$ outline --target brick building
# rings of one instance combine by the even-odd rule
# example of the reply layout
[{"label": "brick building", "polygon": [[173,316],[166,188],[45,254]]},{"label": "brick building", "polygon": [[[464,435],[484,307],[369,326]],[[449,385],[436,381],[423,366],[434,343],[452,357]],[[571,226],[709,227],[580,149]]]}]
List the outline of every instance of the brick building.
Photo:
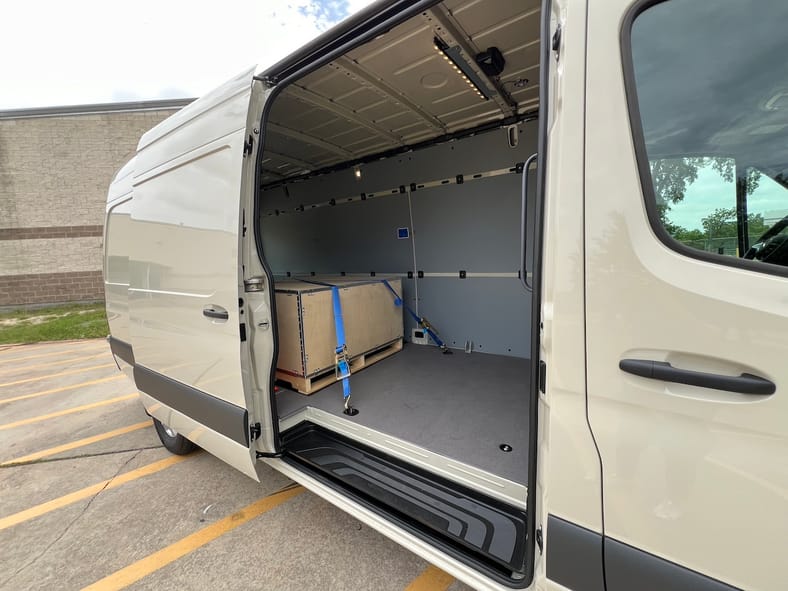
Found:
[{"label": "brick building", "polygon": [[140,136],[147,130],[191,101],[187,99],[53,108],[0,111],[0,307],[103,299],[102,266],[103,220],[107,189],[114,174],[133,154]]}]

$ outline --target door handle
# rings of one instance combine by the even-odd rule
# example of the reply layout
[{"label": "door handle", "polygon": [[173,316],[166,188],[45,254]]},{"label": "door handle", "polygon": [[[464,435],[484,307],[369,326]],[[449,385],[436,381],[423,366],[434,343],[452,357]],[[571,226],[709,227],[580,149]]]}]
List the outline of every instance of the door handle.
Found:
[{"label": "door handle", "polygon": [[777,390],[774,383],[764,378],[743,372],[740,376],[732,376],[694,371],[690,370],[675,368],[668,362],[637,359],[624,359],[619,362],[619,368],[623,371],[642,377],[725,391],[755,395],[771,395]]},{"label": "door handle", "polygon": [[203,308],[203,315],[209,318],[223,320],[229,320],[229,314],[227,310],[219,306],[214,305],[210,305]]},{"label": "door handle", "polygon": [[525,161],[522,174],[521,199],[521,215],[520,246],[520,280],[525,290],[530,291],[532,290],[527,278],[528,273],[527,268],[527,203],[528,187],[529,167],[537,159],[538,154],[534,153]]}]

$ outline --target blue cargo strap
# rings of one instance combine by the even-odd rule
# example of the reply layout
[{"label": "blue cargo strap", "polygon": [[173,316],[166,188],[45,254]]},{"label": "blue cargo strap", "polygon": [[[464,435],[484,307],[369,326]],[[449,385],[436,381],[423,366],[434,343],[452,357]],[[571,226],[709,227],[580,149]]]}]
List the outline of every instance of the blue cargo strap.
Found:
[{"label": "blue cargo strap", "polygon": [[345,402],[345,409],[349,409],[349,403],[351,392],[349,379],[351,372],[348,357],[340,295],[338,287],[331,285],[332,294],[333,312],[337,344],[335,349],[336,359],[336,376],[338,381],[341,380],[343,387],[343,398]]},{"label": "blue cargo strap", "polygon": [[403,306],[404,308],[411,316],[417,324],[417,326],[423,328],[428,335],[440,348],[445,353],[452,353],[434,330],[426,318],[421,317],[417,314],[408,306],[404,302],[397,292],[393,288],[386,279],[380,280],[388,289],[394,297],[395,306]]},{"label": "blue cargo strap", "polygon": [[349,379],[351,371],[348,355],[339,289],[336,285],[322,282],[303,279],[298,279],[303,282],[331,288],[334,320],[337,344],[335,350],[335,371],[337,381],[342,381],[344,406],[344,413],[350,415],[355,415],[358,411],[350,406],[351,391]]}]

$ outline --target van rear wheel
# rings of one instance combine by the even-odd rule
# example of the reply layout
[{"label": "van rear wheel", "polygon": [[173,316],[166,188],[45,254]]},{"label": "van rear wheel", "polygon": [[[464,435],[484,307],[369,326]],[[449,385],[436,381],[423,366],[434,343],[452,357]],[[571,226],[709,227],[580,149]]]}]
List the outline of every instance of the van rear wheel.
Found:
[{"label": "van rear wheel", "polygon": [[186,455],[192,452],[197,446],[192,442],[181,435],[176,431],[170,427],[166,426],[157,419],[153,418],[155,429],[164,447],[173,454],[180,455]]}]

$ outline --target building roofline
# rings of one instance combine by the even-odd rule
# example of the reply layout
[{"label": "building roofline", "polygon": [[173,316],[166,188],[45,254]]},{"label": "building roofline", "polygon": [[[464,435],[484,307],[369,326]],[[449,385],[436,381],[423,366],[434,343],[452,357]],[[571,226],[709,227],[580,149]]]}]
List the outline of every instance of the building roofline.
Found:
[{"label": "building roofline", "polygon": [[169,99],[93,104],[5,110],[0,110],[0,120],[64,116],[73,116],[95,114],[165,110],[177,110],[193,102],[195,98],[185,98],[183,99]]}]

